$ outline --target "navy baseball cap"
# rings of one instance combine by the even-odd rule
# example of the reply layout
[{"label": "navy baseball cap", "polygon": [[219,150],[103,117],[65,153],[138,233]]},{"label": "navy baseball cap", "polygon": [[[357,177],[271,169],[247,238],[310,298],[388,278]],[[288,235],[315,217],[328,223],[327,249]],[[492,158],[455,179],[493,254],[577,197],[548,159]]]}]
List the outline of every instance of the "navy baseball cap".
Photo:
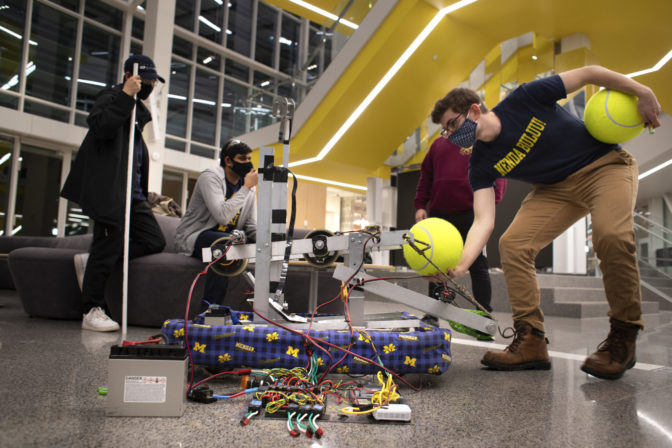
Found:
[{"label": "navy baseball cap", "polygon": [[151,58],[147,56],[143,55],[132,55],[124,62],[124,72],[133,73],[133,64],[136,63],[138,64],[138,74],[144,79],[157,79],[163,83],[165,83],[165,81],[162,77],[158,75],[155,65]]}]

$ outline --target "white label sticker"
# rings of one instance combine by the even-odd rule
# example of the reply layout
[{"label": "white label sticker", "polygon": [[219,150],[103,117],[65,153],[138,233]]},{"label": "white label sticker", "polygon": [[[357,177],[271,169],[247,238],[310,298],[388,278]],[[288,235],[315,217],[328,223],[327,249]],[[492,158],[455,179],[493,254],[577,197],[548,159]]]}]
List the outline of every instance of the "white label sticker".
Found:
[{"label": "white label sticker", "polygon": [[202,261],[205,263],[210,263],[212,260],[212,252],[210,247],[206,247],[202,248]]},{"label": "white label sticker", "polygon": [[125,376],[124,402],[147,403],[164,403],[166,399],[167,377],[159,376]]}]

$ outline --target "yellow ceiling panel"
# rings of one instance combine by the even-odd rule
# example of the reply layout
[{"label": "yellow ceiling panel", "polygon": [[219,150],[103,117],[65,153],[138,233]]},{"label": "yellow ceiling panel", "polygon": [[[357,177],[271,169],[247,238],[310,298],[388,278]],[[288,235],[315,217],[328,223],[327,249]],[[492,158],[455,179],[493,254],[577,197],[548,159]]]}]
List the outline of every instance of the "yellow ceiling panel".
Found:
[{"label": "yellow ceiling panel", "polygon": [[[445,17],[395,76],[348,130],[322,161],[295,167],[294,171],[306,175],[365,185],[367,176],[377,172],[387,158],[427,117],[435,101],[449,90],[468,78],[473,69],[485,58],[489,70],[497,65],[497,47],[499,43],[530,32],[538,35],[528,54],[512,58],[499,70],[500,82],[527,81],[537,73],[547,71],[550,66],[557,69],[573,68],[594,61],[619,72],[629,73],[651,67],[672,49],[672,0],[649,0],[646,5],[628,0],[480,0]],[[316,156],[437,12],[455,1],[427,0],[401,0],[292,141],[292,161]],[[672,112],[672,61],[660,71],[635,78],[654,89],[665,111]],[[584,34],[590,42],[590,49],[551,58],[554,42],[578,33]],[[522,61],[536,50],[538,58],[536,63]],[[314,1],[327,9],[338,2]],[[496,92],[495,86],[487,86],[488,91]]]}]

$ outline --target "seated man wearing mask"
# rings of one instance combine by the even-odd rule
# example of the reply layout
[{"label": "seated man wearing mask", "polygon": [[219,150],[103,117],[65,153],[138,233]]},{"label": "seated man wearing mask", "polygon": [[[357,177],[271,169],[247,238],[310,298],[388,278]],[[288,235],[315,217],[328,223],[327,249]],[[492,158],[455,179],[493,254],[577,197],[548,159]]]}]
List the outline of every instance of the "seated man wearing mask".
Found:
[{"label": "seated man wearing mask", "polygon": [[[256,204],[254,187],[258,184],[258,174],[251,162],[251,148],[246,144],[238,140],[231,140],[223,146],[220,155],[220,166],[209,168],[202,172],[196,184],[187,209],[177,229],[176,236],[176,251],[201,259],[203,248],[208,247],[217,239],[230,235],[233,230],[244,230],[247,242],[254,241],[256,234]],[[223,304],[228,285],[228,277],[221,276],[210,270],[207,274],[203,299],[212,304]]]}]

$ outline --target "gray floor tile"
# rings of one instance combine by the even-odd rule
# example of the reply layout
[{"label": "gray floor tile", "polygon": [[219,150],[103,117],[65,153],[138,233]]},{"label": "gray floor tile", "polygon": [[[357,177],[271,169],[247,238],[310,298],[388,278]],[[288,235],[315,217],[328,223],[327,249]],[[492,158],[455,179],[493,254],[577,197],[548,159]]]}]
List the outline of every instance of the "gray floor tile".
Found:
[{"label": "gray floor tile", "polygon": [[[498,337],[494,344],[478,343],[466,336],[455,333],[452,346],[453,364],[442,376],[406,375],[406,380],[423,388],[418,393],[403,385],[400,390],[414,412],[411,424],[373,424],[341,423],[334,419],[324,423],[325,435],[320,441],[289,437],[282,420],[258,419],[243,428],[239,422],[246,409],[246,398],[205,405],[189,403],[181,418],[124,418],[104,417],[105,397],[97,395],[97,387],[107,384],[109,346],[118,341],[119,334],[82,332],[80,321],[62,321],[31,318],[24,313],[15,292],[0,291],[0,386],[0,447],[46,446],[93,447],[203,447],[207,446],[424,447],[649,447],[672,446],[672,325],[665,317],[648,319],[638,345],[638,360],[650,366],[646,369],[635,367],[619,381],[603,381],[590,377],[579,370],[582,357],[593,351],[608,331],[607,318],[577,319],[553,317],[546,320],[553,366],[550,371],[498,372],[481,369],[480,359],[488,347],[507,345],[507,340]],[[367,304],[367,313],[413,310],[399,305],[372,301]],[[130,327],[127,335],[130,340],[146,339],[158,329]],[[509,316],[498,312],[496,316],[502,328],[511,324]]]}]

